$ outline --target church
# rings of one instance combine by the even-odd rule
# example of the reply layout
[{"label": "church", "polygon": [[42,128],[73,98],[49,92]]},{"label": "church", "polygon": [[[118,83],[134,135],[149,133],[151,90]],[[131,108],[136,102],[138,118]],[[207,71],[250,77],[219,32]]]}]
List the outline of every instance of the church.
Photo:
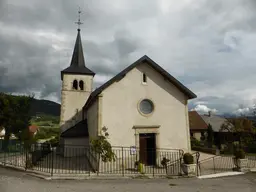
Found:
[{"label": "church", "polygon": [[71,156],[67,149],[73,146],[88,146],[91,138],[96,138],[100,135],[105,135],[112,146],[133,147],[142,150],[146,150],[150,148],[159,149],[181,149],[185,151],[191,151],[190,140],[188,109],[188,100],[196,98],[196,95],[146,55],[142,57],[124,69],[115,76],[99,87],[93,90],[93,81],[95,73],[86,66],[83,51],[80,28],[78,30],[70,66],[61,71],[62,88],[61,93],[61,112],[60,121],[61,133],[60,144],[63,146],[62,151],[63,156]]}]

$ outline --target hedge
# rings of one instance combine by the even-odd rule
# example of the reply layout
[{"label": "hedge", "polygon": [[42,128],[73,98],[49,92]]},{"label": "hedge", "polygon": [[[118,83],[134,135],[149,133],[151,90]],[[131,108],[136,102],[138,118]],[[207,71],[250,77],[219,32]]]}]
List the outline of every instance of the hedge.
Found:
[{"label": "hedge", "polygon": [[213,148],[209,148],[196,146],[192,146],[192,150],[197,151],[203,152],[216,155],[217,154],[217,150]]}]

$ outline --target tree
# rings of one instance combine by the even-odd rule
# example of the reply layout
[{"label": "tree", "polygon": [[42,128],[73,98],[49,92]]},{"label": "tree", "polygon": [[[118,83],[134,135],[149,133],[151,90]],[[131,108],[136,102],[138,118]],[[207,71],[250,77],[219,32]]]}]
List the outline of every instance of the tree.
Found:
[{"label": "tree", "polygon": [[111,144],[107,141],[106,137],[101,135],[102,136],[98,136],[96,139],[92,139],[91,138],[90,143],[92,147],[92,150],[98,154],[99,154],[103,162],[109,162],[114,161],[116,160],[116,156],[112,149],[112,148]]},{"label": "tree", "polygon": [[[256,132],[256,130],[253,124],[253,122],[245,117],[241,117],[237,118],[232,118],[228,119],[225,123],[223,123],[220,130],[222,131],[226,131],[232,133],[233,137],[235,136],[233,135],[237,135],[237,137],[239,144],[239,148],[243,147],[241,146],[246,146],[250,145],[253,141],[254,139],[254,135]],[[235,140],[236,139],[233,139],[233,143]]]},{"label": "tree", "polygon": [[25,141],[23,142],[27,142],[30,140],[29,136],[29,132],[28,130],[30,125],[31,115],[30,117],[30,112],[31,102],[33,98],[33,96],[17,96],[9,95],[2,93],[0,95],[0,122],[1,126],[5,128],[5,132],[4,143],[3,148],[6,149],[8,144],[9,139],[11,134],[15,134],[19,139]]},{"label": "tree", "polygon": [[208,147],[211,148],[212,148],[213,142],[214,131],[213,130],[211,124],[208,124],[207,131],[207,139]]},{"label": "tree", "polygon": [[254,126],[252,121],[244,117],[240,117],[238,118],[234,118],[226,119],[228,120],[224,123],[222,125],[220,130],[223,131],[225,130],[229,132],[240,133],[238,132],[251,133],[255,133],[256,131],[255,127]]}]

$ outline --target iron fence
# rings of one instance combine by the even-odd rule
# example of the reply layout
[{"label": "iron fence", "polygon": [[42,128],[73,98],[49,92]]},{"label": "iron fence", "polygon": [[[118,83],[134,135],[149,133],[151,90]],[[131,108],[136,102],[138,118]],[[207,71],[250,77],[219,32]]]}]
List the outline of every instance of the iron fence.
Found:
[{"label": "iron fence", "polygon": [[246,157],[248,160],[248,168],[256,168],[256,154],[254,155],[246,155]]},{"label": "iron fence", "polygon": [[[207,159],[205,159],[199,162],[198,165],[199,175],[205,175],[219,173],[224,172],[228,172],[232,171],[237,170],[237,168],[235,160],[233,155],[221,155],[217,156],[214,156]],[[250,155],[246,155],[246,157],[244,158],[248,159],[248,163],[246,167],[246,168],[250,169],[251,168],[256,168],[256,155],[254,154]]]},{"label": "iron fence", "polygon": [[[104,162],[99,154],[95,152],[92,148],[83,146],[68,145],[55,147],[53,148],[48,144],[33,144],[29,150],[25,149],[22,145],[15,145],[19,148],[18,152],[12,152],[8,151],[0,152],[0,163],[3,165],[9,165],[22,168],[25,170],[32,170],[42,172],[50,175],[61,174],[81,174],[89,176],[93,174],[98,175],[111,174],[123,176],[128,175],[144,174],[153,176],[160,175],[178,175],[180,172],[180,162],[176,163],[182,158],[183,152],[182,150],[174,149],[153,149],[142,151],[136,148],[124,147],[112,147],[112,150],[115,155],[115,161]],[[168,159],[169,166],[165,163],[164,159]]]},{"label": "iron fence", "polygon": [[[163,175],[182,175],[183,156],[184,152],[182,150],[174,149],[153,149],[142,151],[137,148],[123,147],[112,147],[112,150],[115,155],[115,161],[104,162],[99,154],[95,152],[92,148],[83,146],[68,145],[55,147],[52,147],[48,144],[33,144],[29,150],[25,148],[22,144],[18,143],[4,151],[0,151],[0,164],[18,167],[27,170],[33,170],[53,176],[54,175],[70,175],[74,174],[79,175],[85,175],[89,176],[94,175],[109,175],[107,174],[123,176],[141,174],[141,173],[152,176]],[[200,153],[198,152],[192,154],[196,165],[196,176],[232,171],[235,166],[233,156],[229,155],[221,156],[214,156],[210,158],[199,161]],[[247,155],[248,163],[248,168],[256,168],[256,155]]]},{"label": "iron fence", "polygon": [[233,171],[233,168],[235,168],[234,159],[233,161],[233,156],[214,156],[207,159],[205,159],[199,162],[198,165],[199,174],[197,175],[206,175],[218,173],[225,172]]}]

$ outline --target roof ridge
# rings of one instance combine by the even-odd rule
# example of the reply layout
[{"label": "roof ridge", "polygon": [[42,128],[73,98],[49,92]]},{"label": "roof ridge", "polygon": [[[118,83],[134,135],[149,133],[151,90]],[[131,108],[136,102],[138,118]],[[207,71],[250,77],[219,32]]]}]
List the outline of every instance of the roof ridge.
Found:
[{"label": "roof ridge", "polygon": [[99,87],[92,92],[83,108],[88,108],[95,98],[98,95],[105,89],[112,84],[117,81],[121,79],[131,70],[137,66],[137,65],[146,61],[151,67],[162,75],[168,80],[176,86],[181,91],[187,95],[189,99],[197,98],[196,97],[196,95],[181,83],[160,66],[156,63],[150,58],[146,55],[144,55],[133,63],[124,69],[116,75]]}]

